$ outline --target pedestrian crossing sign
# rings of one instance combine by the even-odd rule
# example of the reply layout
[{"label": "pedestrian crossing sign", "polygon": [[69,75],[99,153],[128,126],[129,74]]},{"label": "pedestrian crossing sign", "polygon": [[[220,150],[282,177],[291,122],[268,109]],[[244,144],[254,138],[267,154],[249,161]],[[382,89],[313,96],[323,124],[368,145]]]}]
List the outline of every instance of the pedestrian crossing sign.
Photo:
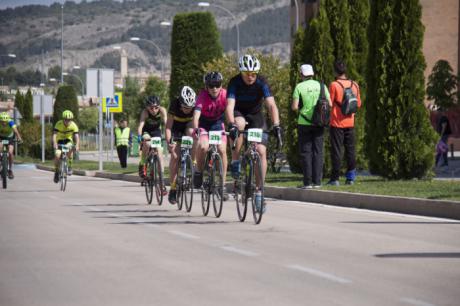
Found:
[{"label": "pedestrian crossing sign", "polygon": [[120,92],[116,92],[115,94],[114,92],[114,97],[104,97],[103,100],[103,112],[107,112],[118,113],[123,111],[122,108],[122,93]]}]

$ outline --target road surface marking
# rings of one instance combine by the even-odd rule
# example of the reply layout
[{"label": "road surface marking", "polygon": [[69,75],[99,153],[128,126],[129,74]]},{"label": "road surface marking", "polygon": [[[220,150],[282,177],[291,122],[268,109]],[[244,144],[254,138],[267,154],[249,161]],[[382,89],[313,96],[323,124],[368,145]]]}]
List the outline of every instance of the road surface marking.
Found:
[{"label": "road surface marking", "polygon": [[332,281],[344,284],[351,283],[352,283],[352,281],[344,278],[339,277],[335,275],[331,274],[318,270],[298,265],[288,265],[287,267],[291,269],[300,271],[316,276]]},{"label": "road surface marking", "polygon": [[189,234],[184,232],[172,230],[173,231],[169,231],[169,233],[182,237],[188,239],[199,239],[199,237],[194,235]]},{"label": "road surface marking", "polygon": [[238,254],[250,257],[254,257],[259,255],[258,254],[251,251],[241,249],[231,246],[221,246],[220,248],[226,251],[232,252]]},{"label": "road surface marking", "polygon": [[419,306],[435,306],[435,305],[424,301],[411,298],[402,298],[401,301],[408,304]]}]

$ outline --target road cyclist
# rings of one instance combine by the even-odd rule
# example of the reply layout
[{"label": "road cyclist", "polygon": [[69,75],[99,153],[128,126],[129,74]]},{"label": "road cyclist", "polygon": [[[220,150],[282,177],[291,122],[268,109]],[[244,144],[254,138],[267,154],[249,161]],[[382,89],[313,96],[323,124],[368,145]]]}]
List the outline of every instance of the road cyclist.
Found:
[{"label": "road cyclist", "polygon": [[257,57],[249,54],[244,54],[239,60],[239,69],[240,73],[232,78],[229,83],[227,90],[227,102],[226,115],[229,126],[229,135],[232,145],[232,155],[231,170],[233,179],[238,179],[240,175],[240,171],[248,171],[248,169],[241,169],[241,163],[240,152],[243,142],[243,131],[246,130],[256,129],[257,135],[261,130],[259,142],[255,146],[258,157],[254,166],[261,170],[255,172],[256,178],[256,186],[253,194],[248,194],[252,199],[254,212],[259,215],[257,219],[260,223],[261,214],[265,211],[265,204],[263,198],[263,188],[267,167],[267,152],[268,134],[266,125],[266,121],[263,114],[263,104],[267,107],[273,125],[272,130],[281,144],[282,130],[280,126],[279,113],[275,100],[271,92],[269,85],[264,77],[259,74],[261,66],[260,62]]},{"label": "road cyclist", "polygon": [[[151,148],[152,138],[155,143],[157,143],[159,137],[161,143],[162,134],[161,125],[166,126],[167,118],[167,113],[165,108],[161,106],[160,99],[158,96],[149,96],[145,99],[144,106],[145,106],[141,113],[139,121],[137,139],[141,146],[141,150],[139,165],[139,176],[144,180],[147,178],[147,168],[146,159],[150,160],[150,154],[153,153],[158,157],[159,167],[154,171],[158,171],[158,177],[161,177],[161,182],[159,182],[161,189],[161,197],[166,195],[167,193],[166,187],[163,178],[164,164],[162,150],[160,146],[155,145],[155,148]],[[144,182],[145,188],[150,188],[149,184],[145,184],[145,180]],[[149,205],[151,202],[151,193],[150,196]]]},{"label": "road cyclist", "polygon": [[[168,201],[172,204],[176,204],[178,200],[176,184],[178,173],[179,163],[181,156],[181,146],[187,145],[181,141],[185,135],[187,144],[191,146],[191,158],[193,161],[194,153],[194,147],[197,143],[193,143],[193,124],[192,120],[193,116],[193,112],[196,102],[196,95],[193,89],[188,86],[182,86],[179,97],[178,97],[171,101],[168,110],[168,114],[166,123],[165,136],[170,156],[169,171],[171,188],[168,197]],[[190,184],[191,191],[190,195],[193,196],[193,186]],[[187,169],[193,173],[193,165]],[[177,207],[181,209],[181,205]]]},{"label": "road cyclist", "polygon": [[[198,96],[193,117],[193,126],[195,134],[195,139],[198,143],[196,153],[196,166],[194,174],[194,185],[195,189],[201,188],[203,184],[202,197],[203,212],[206,216],[209,208],[209,196],[217,196],[220,203],[228,198],[225,187],[225,180],[227,169],[227,157],[226,148],[227,140],[225,132],[224,117],[227,104],[226,96],[227,94],[226,89],[222,88],[223,77],[221,73],[216,71],[208,72],[204,77],[204,82],[205,88],[201,90]],[[216,216],[220,216],[222,205],[217,210],[215,200],[213,200]],[[207,177],[203,183],[203,175],[205,171]],[[211,153],[211,150],[215,150],[217,145],[217,152]],[[217,194],[213,193],[217,190]]]},{"label": "road cyclist", "polygon": [[59,169],[60,159],[62,151],[58,146],[63,145],[69,149],[68,153],[68,166],[67,173],[69,176],[73,173],[72,169],[73,159],[74,152],[79,152],[79,129],[77,125],[74,120],[74,114],[69,110],[64,110],[62,114],[62,119],[58,121],[55,125],[53,130],[52,141],[53,147],[55,151],[55,155],[54,162],[55,165],[54,182],[57,183],[59,182]]},{"label": "road cyclist", "polygon": [[14,178],[13,168],[14,158],[14,141],[16,136],[17,142],[21,143],[22,139],[20,134],[14,121],[12,120],[7,112],[2,112],[0,115],[0,152],[3,152],[4,146],[6,146],[8,150],[8,162],[7,175],[10,180]]}]

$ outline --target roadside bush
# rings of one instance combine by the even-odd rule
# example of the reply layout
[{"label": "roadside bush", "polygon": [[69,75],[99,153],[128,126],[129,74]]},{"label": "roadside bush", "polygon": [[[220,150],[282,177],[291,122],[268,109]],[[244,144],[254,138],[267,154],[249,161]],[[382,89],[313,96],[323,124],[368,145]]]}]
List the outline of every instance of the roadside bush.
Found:
[{"label": "roadside bush", "polygon": [[[23,156],[27,156],[40,159],[41,157],[41,124],[37,121],[30,122],[24,122],[20,125],[18,129],[21,135],[24,143],[18,146],[18,153]],[[51,142],[52,132],[52,128],[53,128],[51,124],[45,124],[45,159],[52,159],[54,154]]]}]

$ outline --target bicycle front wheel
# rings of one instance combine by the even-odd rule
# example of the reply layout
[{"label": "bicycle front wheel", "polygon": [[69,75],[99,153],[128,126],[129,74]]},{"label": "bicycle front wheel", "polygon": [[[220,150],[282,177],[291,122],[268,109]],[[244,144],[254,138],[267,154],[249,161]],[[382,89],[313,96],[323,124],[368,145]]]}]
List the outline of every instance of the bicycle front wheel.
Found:
[{"label": "bicycle front wheel", "polygon": [[208,154],[205,160],[205,166],[203,172],[203,183],[201,191],[201,200],[203,215],[207,216],[209,211],[210,205],[210,199],[211,177],[211,170],[209,166],[208,167],[209,160],[209,156]]},{"label": "bicycle front wheel", "polygon": [[185,174],[185,176],[183,176],[183,193],[182,198],[184,201],[185,207],[187,212],[190,212],[192,207],[193,199],[193,178],[194,172],[192,160],[190,155],[189,154],[186,158],[185,163],[185,168],[183,174]]},{"label": "bicycle front wheel", "polygon": [[146,178],[144,179],[145,195],[146,193],[147,204],[152,204],[153,192],[153,191],[154,169],[153,164],[150,158],[149,158],[147,162],[147,163],[143,166],[147,168],[146,174]]},{"label": "bicycle front wheel", "polygon": [[[262,168],[261,161],[259,155],[256,155],[252,163],[252,177],[250,182],[252,194],[252,199],[251,199],[253,215],[255,224],[260,224],[265,208],[264,193],[264,183],[262,177]],[[257,188],[256,178],[259,178],[259,185]],[[257,198],[256,194],[258,193],[260,195],[260,199],[255,199]]]},{"label": "bicycle front wheel", "polygon": [[251,177],[250,165],[249,161],[245,158],[241,158],[240,162],[241,168],[240,174],[239,178],[235,179],[234,186],[234,195],[236,203],[238,216],[240,222],[244,222],[246,217],[247,211],[247,201],[248,195],[247,197],[248,192],[247,187]]},{"label": "bicycle front wheel", "polygon": [[60,173],[60,190],[64,192],[66,188],[67,180],[67,162],[64,158],[64,160],[61,160]]},{"label": "bicycle front wheel", "polygon": [[2,155],[2,161],[1,165],[2,169],[1,168],[2,185],[3,189],[6,189],[7,187],[7,178],[8,172],[7,174],[8,166],[8,160],[7,155],[8,154],[4,153]]},{"label": "bicycle front wheel", "polygon": [[153,179],[153,183],[155,191],[156,200],[158,205],[162,205],[163,197],[163,187],[164,189],[163,180],[163,176],[161,163],[158,157],[156,156],[155,155],[153,162],[153,167],[154,171],[153,172],[154,174]]},{"label": "bicycle front wheel", "polygon": [[213,157],[213,165],[211,173],[211,180],[212,184],[211,191],[212,195],[214,212],[217,219],[221,216],[223,204],[223,194],[224,182],[222,164],[222,160],[219,154],[215,154]]}]

